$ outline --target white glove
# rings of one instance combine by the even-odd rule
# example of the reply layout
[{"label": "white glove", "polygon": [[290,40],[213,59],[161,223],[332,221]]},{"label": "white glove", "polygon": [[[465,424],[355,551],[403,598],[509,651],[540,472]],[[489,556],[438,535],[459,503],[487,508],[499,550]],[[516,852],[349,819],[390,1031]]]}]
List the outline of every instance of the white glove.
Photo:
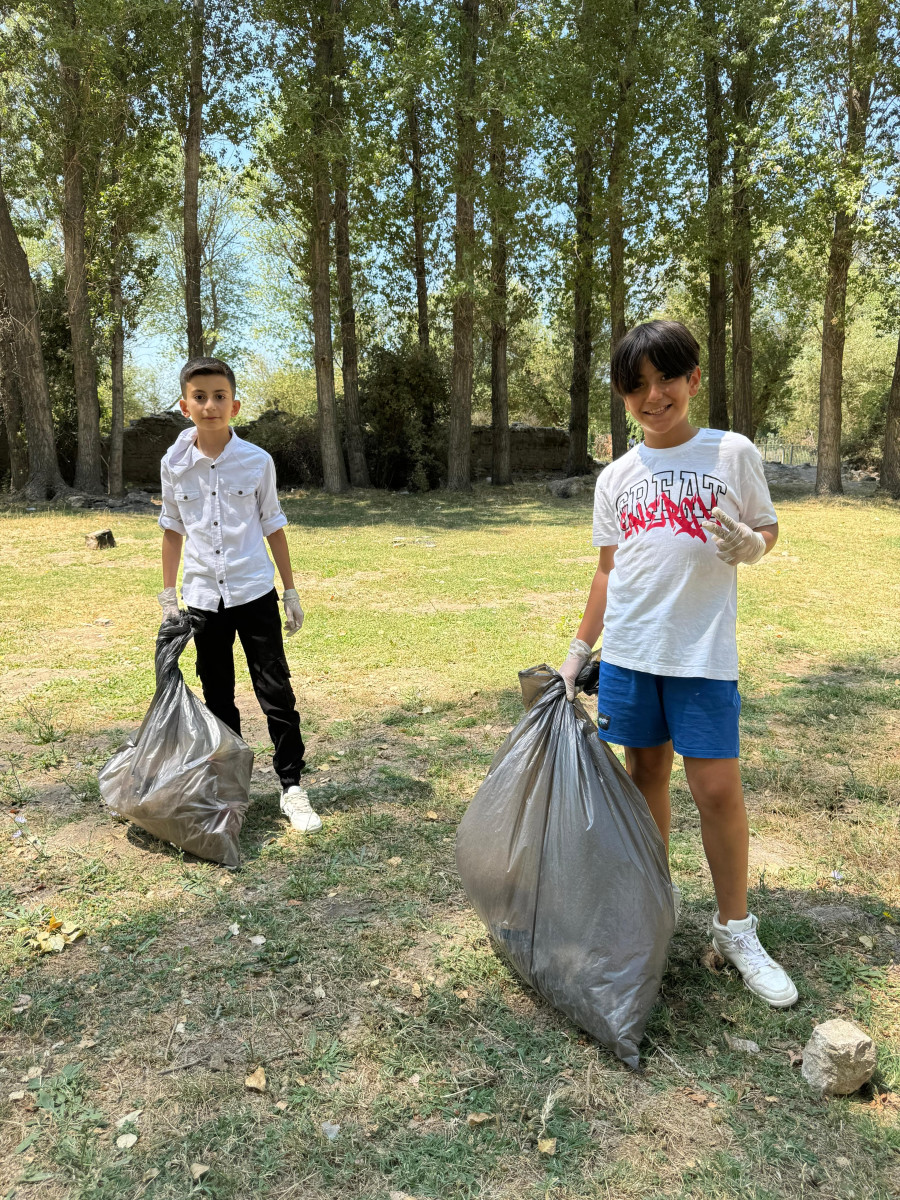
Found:
[{"label": "white glove", "polygon": [[575,683],[578,675],[592,654],[592,648],[584,641],[576,637],[571,641],[567,658],[559,669],[559,673],[565,682],[567,700],[574,701],[576,689]]},{"label": "white glove", "polygon": [[301,629],[304,619],[304,613],[300,603],[297,591],[293,589],[286,589],[283,594],[283,602],[285,613],[285,630],[288,637],[292,636]]},{"label": "white glove", "polygon": [[717,506],[710,515],[717,520],[701,522],[702,528],[714,536],[717,548],[717,557],[732,565],[743,563],[751,565],[759,561],[766,552],[766,542],[761,533],[752,530],[745,524],[736,521]]},{"label": "white glove", "polygon": [[176,586],[165,588],[165,589],[158,594],[157,599],[163,611],[163,620],[173,620],[178,621],[181,617],[181,610],[178,603]]}]

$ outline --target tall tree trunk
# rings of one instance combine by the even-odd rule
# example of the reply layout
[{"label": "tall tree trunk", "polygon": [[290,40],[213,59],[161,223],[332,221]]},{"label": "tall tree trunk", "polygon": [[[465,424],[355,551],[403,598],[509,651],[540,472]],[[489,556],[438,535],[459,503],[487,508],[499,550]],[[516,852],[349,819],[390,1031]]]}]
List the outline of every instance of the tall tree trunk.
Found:
[{"label": "tall tree trunk", "polygon": [[62,478],[58,463],[50,400],[41,346],[40,321],[27,259],[13,225],[7,198],[0,178],[0,282],[5,293],[12,330],[12,344],[21,392],[28,451],[28,478],[24,488],[24,495],[30,499],[43,499],[50,495],[64,495],[70,490]]},{"label": "tall tree trunk", "polygon": [[733,429],[752,440],[755,434],[752,377],[752,307],[753,291],[752,268],[752,224],[750,208],[749,161],[748,142],[753,114],[754,76],[751,39],[744,27],[739,27],[737,36],[738,60],[733,72],[732,89],[735,120],[737,127],[733,163],[732,221],[732,364],[733,386]]},{"label": "tall tree trunk", "polygon": [[0,400],[7,439],[10,467],[10,489],[13,494],[23,492],[28,480],[28,451],[23,416],[21,390],[12,337],[12,323],[2,285],[0,285]]},{"label": "tall tree trunk", "polygon": [[887,404],[883,448],[883,456],[880,480],[880,488],[896,499],[900,499],[900,338],[899,338],[891,387]]},{"label": "tall tree trunk", "polygon": [[448,473],[448,487],[452,490],[468,490],[471,486],[471,410],[473,383],[475,228],[475,164],[477,132],[475,95],[479,24],[479,0],[461,0],[459,7],[459,71],[456,113],[457,145],[456,176],[456,218],[454,236],[455,260],[455,293],[453,303],[453,348],[451,374]]},{"label": "tall tree trunk", "polygon": [[573,338],[573,363],[570,393],[569,447],[566,471],[568,475],[587,474],[591,466],[588,445],[589,407],[592,349],[592,311],[594,260],[593,201],[594,183],[594,154],[591,145],[582,145],[576,149],[575,171],[576,183],[575,214],[575,268],[573,286],[574,325]]},{"label": "tall tree trunk", "polygon": [[[333,164],[334,188],[335,251],[341,330],[342,368],[345,417],[345,433],[350,481],[353,487],[367,488],[371,486],[365,455],[364,442],[359,403],[357,330],[352,287],[349,222],[348,169],[346,157],[340,153]],[[343,87],[339,83],[335,86],[333,103],[337,136],[347,137]],[[337,33],[337,49],[340,71],[344,72],[343,49],[343,25]]]},{"label": "tall tree trunk", "polygon": [[727,262],[725,247],[725,216],[723,186],[724,167],[727,148],[723,117],[716,12],[712,0],[706,0],[702,13],[704,32],[703,60],[707,172],[707,224],[709,288],[708,295],[708,348],[707,391],[709,403],[709,427],[726,430],[729,426],[727,402],[726,346]]},{"label": "tall tree trunk", "polygon": [[190,39],[187,120],[184,148],[184,181],[183,238],[185,273],[185,296],[188,354],[189,358],[204,356],[208,352],[204,342],[201,296],[202,249],[199,228],[199,191],[200,159],[204,97],[203,88],[205,30],[205,0],[192,0],[192,18]]},{"label": "tall tree trunk", "polygon": [[411,152],[412,205],[414,252],[414,271],[416,288],[418,345],[425,351],[430,347],[430,335],[427,281],[425,257],[425,196],[419,110],[417,102],[413,100],[407,108],[407,121]]},{"label": "tall tree trunk", "polygon": [[847,283],[856,233],[858,196],[864,170],[863,163],[872,90],[872,79],[881,13],[881,5],[858,6],[858,26],[850,26],[849,73],[846,99],[847,123],[843,163],[839,176],[838,199],[828,263],[824,302],[819,397],[820,401],[816,490],[818,494],[839,494],[843,491],[841,476],[842,372],[845,332]]},{"label": "tall tree trunk", "polygon": [[125,340],[121,272],[121,253],[118,248],[114,257],[113,271],[110,283],[110,299],[112,315],[112,329],[110,351],[111,389],[111,421],[108,469],[108,491],[110,496],[121,496],[124,491],[123,468],[124,412],[124,344]]},{"label": "tall tree trunk", "polygon": [[315,370],[324,486],[326,491],[337,493],[347,490],[347,479],[341,443],[334,380],[332,332],[330,228],[332,217],[331,183],[326,144],[331,108],[336,26],[340,11],[340,0],[320,0],[315,20],[312,108],[311,169],[312,197],[309,262],[313,323]]},{"label": "tall tree trunk", "polygon": [[[430,333],[425,255],[425,194],[421,130],[420,103],[418,91],[414,90],[405,107],[405,116],[410,152],[411,189],[413,236],[413,264],[416,292],[417,314],[417,334],[419,347],[426,351],[430,345]],[[397,22],[401,20],[400,0],[391,0],[391,8]]]},{"label": "tall tree trunk", "polygon": [[[507,272],[508,254],[506,224],[508,219],[507,156],[505,120],[501,109],[492,108],[488,118],[490,145],[489,152],[490,190],[492,207],[491,222],[491,280],[492,294],[491,349],[492,471],[491,483],[500,486],[511,484],[510,437],[508,406],[508,337]],[[506,21],[505,4],[498,5],[498,21],[502,28]],[[503,81],[495,81],[502,91]]]},{"label": "tall tree trunk", "polygon": [[92,323],[88,290],[85,233],[84,173],[80,147],[81,125],[86,99],[86,86],[80,72],[63,60],[60,70],[67,111],[63,150],[63,192],[62,223],[65,269],[65,285],[71,340],[75,394],[77,409],[77,443],[75,489],[97,495],[102,491],[99,409]]}]

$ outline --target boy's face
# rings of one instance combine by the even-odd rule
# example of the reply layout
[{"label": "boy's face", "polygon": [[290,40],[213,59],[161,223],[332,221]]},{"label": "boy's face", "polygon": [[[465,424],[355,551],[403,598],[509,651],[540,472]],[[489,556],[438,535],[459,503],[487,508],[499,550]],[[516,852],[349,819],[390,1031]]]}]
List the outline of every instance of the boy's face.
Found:
[{"label": "boy's face", "polygon": [[688,376],[669,377],[664,374],[645,357],[641,364],[638,388],[624,397],[626,407],[647,433],[662,437],[688,422],[688,412],[690,400],[699,390],[701,373],[699,366]]},{"label": "boy's face", "polygon": [[222,374],[198,375],[189,380],[185,388],[185,393],[180,402],[181,412],[200,429],[211,431],[220,431],[228,427],[230,420],[240,411],[240,401],[235,399],[228,378]]}]

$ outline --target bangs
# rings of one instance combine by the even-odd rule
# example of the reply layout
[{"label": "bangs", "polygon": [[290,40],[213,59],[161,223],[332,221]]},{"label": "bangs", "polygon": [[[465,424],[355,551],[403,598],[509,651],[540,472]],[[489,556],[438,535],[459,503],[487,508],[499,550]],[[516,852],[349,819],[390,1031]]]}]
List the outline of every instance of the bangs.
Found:
[{"label": "bangs", "polygon": [[655,320],[635,327],[620,341],[611,358],[610,375],[612,385],[620,396],[625,396],[637,390],[640,385],[641,364],[646,357],[654,367],[665,375],[673,377],[690,375],[699,364],[699,345],[689,330],[678,321]]}]

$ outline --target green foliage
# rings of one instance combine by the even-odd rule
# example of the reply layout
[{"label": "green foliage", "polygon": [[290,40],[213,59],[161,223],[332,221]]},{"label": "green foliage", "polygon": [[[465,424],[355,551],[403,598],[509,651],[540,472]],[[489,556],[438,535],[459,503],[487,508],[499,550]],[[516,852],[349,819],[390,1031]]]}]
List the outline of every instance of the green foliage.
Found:
[{"label": "green foliage", "polygon": [[398,352],[379,347],[370,355],[365,373],[360,380],[360,405],[367,436],[367,453],[372,481],[376,486],[424,491],[437,486],[441,476],[448,404],[447,383],[433,354],[415,346]]},{"label": "green foliage", "polygon": [[242,436],[265,449],[273,458],[279,483],[286,484],[320,486],[322,481],[322,467],[317,415],[313,412],[279,412],[271,410],[265,412],[249,427],[242,430]]}]

